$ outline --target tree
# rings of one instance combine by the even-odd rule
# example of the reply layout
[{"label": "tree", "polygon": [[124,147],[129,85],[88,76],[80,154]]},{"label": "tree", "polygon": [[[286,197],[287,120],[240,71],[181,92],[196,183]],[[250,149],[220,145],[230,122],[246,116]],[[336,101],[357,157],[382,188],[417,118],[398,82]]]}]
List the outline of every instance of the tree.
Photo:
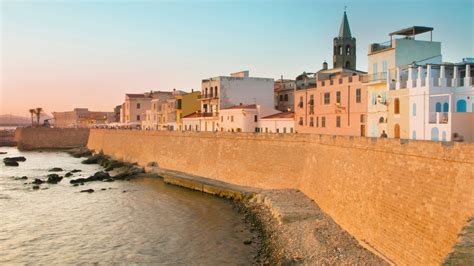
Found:
[{"label": "tree", "polygon": [[40,118],[41,114],[43,111],[44,110],[40,107],[37,107],[35,111],[36,116],[37,120],[37,125],[41,124],[40,123]]},{"label": "tree", "polygon": [[35,109],[29,109],[29,110],[31,117],[31,124],[33,127],[34,123],[33,116],[35,115],[36,111]]}]

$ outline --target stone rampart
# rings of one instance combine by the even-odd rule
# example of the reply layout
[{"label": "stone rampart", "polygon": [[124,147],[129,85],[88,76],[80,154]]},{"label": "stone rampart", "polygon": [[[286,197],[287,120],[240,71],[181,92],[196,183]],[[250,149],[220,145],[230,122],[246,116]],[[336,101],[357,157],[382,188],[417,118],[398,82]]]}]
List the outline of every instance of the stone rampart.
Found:
[{"label": "stone rampart", "polygon": [[391,262],[398,264],[440,264],[455,244],[459,233],[469,217],[474,215],[474,144],[419,141],[406,141],[352,137],[342,137],[302,134],[286,134],[206,133],[154,132],[115,130],[94,130],[90,134],[88,147],[105,153],[115,158],[145,165],[152,161],[158,162],[159,167],[188,173],[239,185],[270,189],[293,188],[299,189],[312,199],[342,227],[364,244],[380,254]]},{"label": "stone rampart", "polygon": [[29,128],[18,128],[15,133],[15,139],[17,142],[18,149],[23,150],[46,149],[62,149],[78,147],[87,145],[90,130],[85,128],[80,128],[76,129],[72,128],[39,128],[31,127]]}]

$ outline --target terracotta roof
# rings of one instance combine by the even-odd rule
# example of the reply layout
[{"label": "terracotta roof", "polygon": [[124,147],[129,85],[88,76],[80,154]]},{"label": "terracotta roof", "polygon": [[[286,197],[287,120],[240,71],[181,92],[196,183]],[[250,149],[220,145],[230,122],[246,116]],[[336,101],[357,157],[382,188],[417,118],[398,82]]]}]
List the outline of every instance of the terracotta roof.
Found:
[{"label": "terracotta roof", "polygon": [[237,105],[225,108],[220,109],[222,110],[231,109],[256,109],[256,104],[251,104],[247,105],[243,104],[244,105]]},{"label": "terracotta roof", "polygon": [[201,117],[201,114],[196,112],[194,113],[192,113],[181,118],[188,118]]},{"label": "terracotta roof", "polygon": [[261,118],[262,119],[266,119],[283,118],[294,118],[294,112],[282,112],[274,114]]}]

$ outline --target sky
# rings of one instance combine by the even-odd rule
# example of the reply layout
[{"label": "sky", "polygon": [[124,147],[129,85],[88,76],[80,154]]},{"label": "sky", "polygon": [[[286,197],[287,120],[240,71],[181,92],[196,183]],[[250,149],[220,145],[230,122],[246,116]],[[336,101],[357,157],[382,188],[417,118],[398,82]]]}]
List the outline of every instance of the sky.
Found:
[{"label": "sky", "polygon": [[140,93],[152,90],[183,90],[200,89],[201,80],[249,69],[251,77],[294,78],[303,71],[312,72],[319,70],[325,60],[332,66],[332,39],[337,36],[345,5],[352,34],[357,40],[357,69],[366,71],[368,44],[389,41],[388,33],[414,25],[434,27],[433,40],[442,42],[443,62],[459,62],[466,57],[474,57],[474,0],[422,0],[376,1],[368,0],[300,1],[296,0],[240,1],[193,1],[189,0],[167,1],[10,1],[0,0],[0,114],[12,114],[29,116],[28,109],[42,106],[47,113],[70,110],[76,107],[85,107],[95,111],[112,111],[113,107],[123,102],[125,93]]}]

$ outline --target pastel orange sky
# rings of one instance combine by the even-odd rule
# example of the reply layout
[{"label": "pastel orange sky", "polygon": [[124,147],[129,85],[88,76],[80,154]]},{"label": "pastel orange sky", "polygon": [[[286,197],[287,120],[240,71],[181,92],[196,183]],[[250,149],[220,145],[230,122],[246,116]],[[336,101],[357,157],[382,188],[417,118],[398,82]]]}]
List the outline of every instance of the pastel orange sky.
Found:
[{"label": "pastel orange sky", "polygon": [[266,1],[114,1],[47,1],[33,2],[0,0],[0,114],[12,114],[29,116],[28,109],[41,106],[47,113],[70,110],[75,107],[83,107],[99,111],[112,111],[113,107],[123,102],[125,93],[140,93],[152,90],[184,90],[199,89],[201,79],[249,69],[251,76],[278,78],[282,75],[286,78],[293,78],[304,71],[313,72],[319,70],[323,61],[331,62],[332,38],[337,35],[345,4],[353,36],[357,38],[357,68],[363,71],[367,70],[367,48],[370,43],[389,41],[387,33],[414,25],[434,27],[433,39],[442,42],[443,61],[456,62],[474,55],[473,0],[460,0],[453,4],[449,0],[389,1],[366,0],[362,1]]}]

